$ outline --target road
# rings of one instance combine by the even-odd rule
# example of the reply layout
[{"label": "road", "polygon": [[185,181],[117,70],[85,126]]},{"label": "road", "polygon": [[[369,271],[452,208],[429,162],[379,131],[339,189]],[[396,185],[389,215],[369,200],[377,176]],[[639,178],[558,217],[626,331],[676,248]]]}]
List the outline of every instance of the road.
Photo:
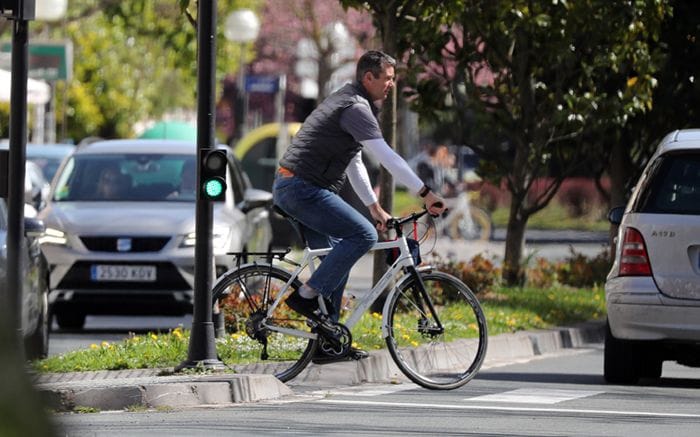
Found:
[{"label": "road", "polygon": [[118,434],[131,436],[308,435],[328,434],[343,435],[402,435],[579,436],[697,436],[700,428],[700,371],[666,362],[662,379],[637,386],[606,385],[602,378],[602,345],[596,344],[589,347],[541,357],[525,362],[513,362],[482,370],[477,377],[464,387],[451,391],[429,391],[408,383],[329,387],[288,383],[295,395],[281,400],[225,407],[159,412],[153,411],[91,414],[62,414],[54,416],[67,435],[113,436]]}]

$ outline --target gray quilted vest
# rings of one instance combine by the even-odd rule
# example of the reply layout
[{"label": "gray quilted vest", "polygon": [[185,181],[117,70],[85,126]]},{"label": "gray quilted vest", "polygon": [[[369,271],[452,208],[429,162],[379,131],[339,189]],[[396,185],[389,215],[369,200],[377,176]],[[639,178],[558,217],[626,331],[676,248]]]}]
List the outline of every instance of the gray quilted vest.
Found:
[{"label": "gray quilted vest", "polygon": [[290,170],[296,175],[319,186],[337,193],[342,187],[346,178],[345,171],[350,161],[362,147],[351,135],[341,129],[340,122],[342,110],[358,102],[370,102],[370,106],[375,116],[377,111],[364,89],[358,82],[347,84],[324,100],[307,118],[280,161],[280,165]]}]

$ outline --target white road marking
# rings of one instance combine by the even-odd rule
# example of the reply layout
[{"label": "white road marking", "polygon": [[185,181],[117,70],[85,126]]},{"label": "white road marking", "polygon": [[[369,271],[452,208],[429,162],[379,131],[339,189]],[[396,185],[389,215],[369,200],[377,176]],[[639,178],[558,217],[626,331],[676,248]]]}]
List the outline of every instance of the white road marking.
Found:
[{"label": "white road marking", "polygon": [[565,389],[541,389],[535,388],[527,389],[523,388],[505,392],[480,396],[464,399],[468,401],[488,402],[523,403],[550,404],[554,404],[565,401],[592,396],[603,393],[603,391],[563,390]]},{"label": "white road marking", "polygon": [[669,413],[655,412],[633,411],[595,410],[585,409],[518,407],[471,405],[439,404],[415,403],[389,402],[351,400],[322,399],[317,401],[323,403],[336,404],[374,406],[421,409],[430,408],[436,409],[457,410],[497,411],[532,412],[551,413],[584,414],[607,416],[617,416],[658,417],[678,418],[693,419],[700,419],[700,414]]},{"label": "white road marking", "polygon": [[312,395],[331,395],[354,396],[377,396],[389,394],[407,390],[418,389],[418,385],[411,383],[404,383],[406,384],[386,385],[387,384],[368,387],[366,386],[358,386],[339,388],[327,390],[319,390],[311,392]]}]

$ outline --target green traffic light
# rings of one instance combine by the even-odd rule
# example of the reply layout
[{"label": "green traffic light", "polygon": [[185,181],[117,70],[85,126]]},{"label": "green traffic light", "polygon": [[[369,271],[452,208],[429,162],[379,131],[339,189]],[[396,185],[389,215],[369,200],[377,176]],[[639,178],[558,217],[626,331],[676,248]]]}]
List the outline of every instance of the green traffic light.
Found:
[{"label": "green traffic light", "polygon": [[219,196],[223,193],[224,189],[224,185],[222,181],[218,179],[211,179],[206,181],[204,186],[204,190],[207,197],[214,198]]}]

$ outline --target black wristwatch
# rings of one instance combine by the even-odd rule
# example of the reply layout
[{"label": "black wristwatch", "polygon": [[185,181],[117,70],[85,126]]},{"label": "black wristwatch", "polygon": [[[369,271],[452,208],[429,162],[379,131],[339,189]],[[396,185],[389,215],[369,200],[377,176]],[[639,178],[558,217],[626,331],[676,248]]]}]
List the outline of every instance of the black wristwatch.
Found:
[{"label": "black wristwatch", "polygon": [[427,195],[431,190],[431,189],[427,184],[425,185],[424,185],[418,193],[418,195],[422,198],[426,197]]}]

